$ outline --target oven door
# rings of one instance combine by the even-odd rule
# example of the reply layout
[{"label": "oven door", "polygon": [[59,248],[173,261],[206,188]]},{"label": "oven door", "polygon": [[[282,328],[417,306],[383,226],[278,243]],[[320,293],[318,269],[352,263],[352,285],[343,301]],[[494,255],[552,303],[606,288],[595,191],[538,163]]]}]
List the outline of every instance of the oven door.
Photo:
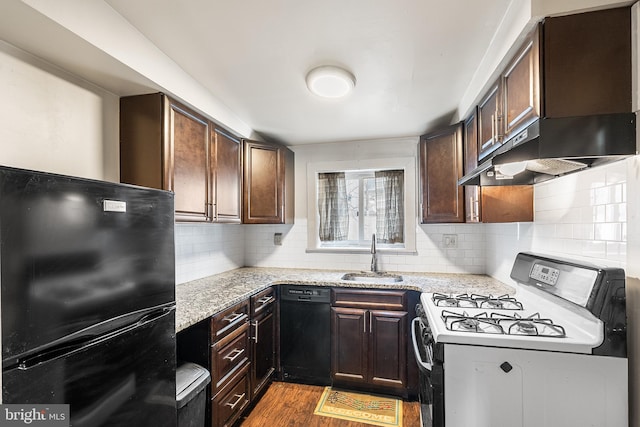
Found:
[{"label": "oven door", "polygon": [[419,384],[419,396],[421,404],[421,415],[423,427],[444,427],[444,375],[442,359],[438,357],[434,358],[434,350],[437,346],[434,344],[429,326],[425,318],[417,317],[413,319],[411,329],[414,353],[419,370],[420,379]]}]

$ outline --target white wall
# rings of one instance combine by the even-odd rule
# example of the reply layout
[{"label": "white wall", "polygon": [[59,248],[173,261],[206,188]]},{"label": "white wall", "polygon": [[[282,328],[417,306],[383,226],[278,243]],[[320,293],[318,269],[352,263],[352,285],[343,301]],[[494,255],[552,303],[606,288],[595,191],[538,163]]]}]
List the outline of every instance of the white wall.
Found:
[{"label": "white wall", "polygon": [[118,120],[118,97],[46,63],[12,46],[0,41],[0,88],[4,101],[0,106],[2,121],[0,128],[0,164],[4,165],[104,180],[119,182]]}]

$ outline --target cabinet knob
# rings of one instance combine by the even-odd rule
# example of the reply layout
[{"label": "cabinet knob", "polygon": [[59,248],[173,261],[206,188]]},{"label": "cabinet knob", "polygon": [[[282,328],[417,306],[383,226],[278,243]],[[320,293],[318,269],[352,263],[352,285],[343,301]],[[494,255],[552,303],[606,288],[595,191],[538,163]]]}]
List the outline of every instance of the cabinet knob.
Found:
[{"label": "cabinet knob", "polygon": [[513,368],[513,367],[510,363],[505,361],[500,366],[500,368],[504,371],[502,372],[509,373]]}]

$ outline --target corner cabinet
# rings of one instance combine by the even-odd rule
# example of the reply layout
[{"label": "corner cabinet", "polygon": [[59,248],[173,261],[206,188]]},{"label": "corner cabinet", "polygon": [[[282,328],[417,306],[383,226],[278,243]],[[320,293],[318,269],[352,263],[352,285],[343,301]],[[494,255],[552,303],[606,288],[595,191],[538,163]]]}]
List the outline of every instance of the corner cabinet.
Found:
[{"label": "corner cabinet", "polygon": [[241,205],[242,147],[239,139],[215,125],[203,115],[160,93],[120,98],[120,182],[175,192],[175,212],[177,221],[206,222],[240,222]]},{"label": "corner cabinet", "polygon": [[464,206],[464,189],[456,183],[463,175],[463,140],[462,135],[463,125],[461,123],[421,136],[419,145],[421,212],[421,223],[459,223],[465,221]]},{"label": "corner cabinet", "polygon": [[[533,221],[533,185],[512,185],[510,186],[483,187],[477,186],[465,186],[465,219],[467,223],[479,223],[529,222]],[[464,122],[463,136],[464,140],[464,174],[468,173],[477,166],[478,133],[477,110],[474,109],[470,116]]]},{"label": "corner cabinet", "polygon": [[[463,174],[466,174],[478,166],[478,130],[477,107],[468,118],[464,122],[463,134],[464,148],[464,163]],[[477,222],[481,222],[481,206],[480,202],[481,186],[469,186],[464,187],[465,199],[465,222],[470,223]]]},{"label": "corner cabinet", "polygon": [[294,220],[294,152],[279,144],[244,140],[243,224],[292,224]]},{"label": "corner cabinet", "polygon": [[333,384],[356,387],[394,394],[406,397],[408,384],[407,336],[409,319],[407,308],[408,299],[406,291],[394,291],[338,288],[332,290],[331,327],[331,371]]}]

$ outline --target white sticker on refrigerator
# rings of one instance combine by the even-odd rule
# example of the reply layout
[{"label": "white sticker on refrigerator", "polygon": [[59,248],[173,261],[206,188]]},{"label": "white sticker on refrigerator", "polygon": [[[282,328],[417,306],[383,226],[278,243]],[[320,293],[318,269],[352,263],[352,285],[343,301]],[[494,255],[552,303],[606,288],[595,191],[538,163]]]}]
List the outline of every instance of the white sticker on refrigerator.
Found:
[{"label": "white sticker on refrigerator", "polygon": [[105,199],[104,201],[103,199],[103,211],[108,212],[126,212],[126,202],[122,201],[110,200]]}]

